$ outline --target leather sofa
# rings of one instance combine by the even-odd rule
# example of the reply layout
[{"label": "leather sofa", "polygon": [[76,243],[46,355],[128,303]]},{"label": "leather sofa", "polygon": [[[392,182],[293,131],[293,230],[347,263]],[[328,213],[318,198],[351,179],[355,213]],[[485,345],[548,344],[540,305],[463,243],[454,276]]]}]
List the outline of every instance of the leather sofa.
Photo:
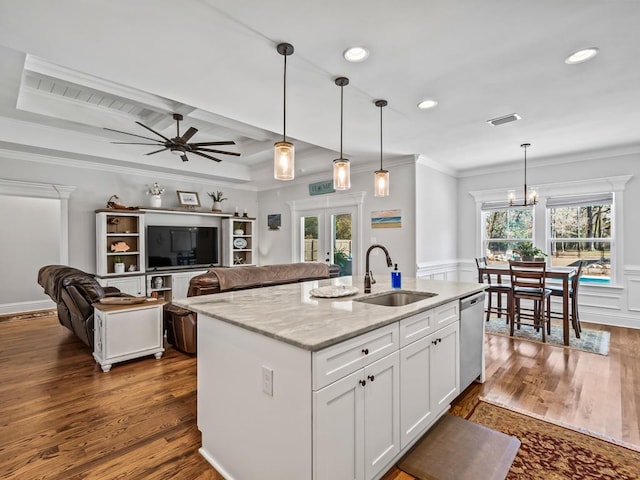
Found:
[{"label": "leather sofa", "polygon": [[[340,274],[340,266],[311,262],[258,266],[250,266],[231,268],[212,268],[203,274],[195,276],[191,279],[188,293],[189,297],[223,292],[228,291],[262,287],[336,277]],[[197,313],[168,303],[164,308],[164,319],[168,342],[183,353],[196,354],[197,332]]]},{"label": "leather sofa", "polygon": [[102,287],[93,275],[69,266],[61,265],[48,265],[39,269],[37,282],[43,287],[45,293],[56,303],[59,322],[74,333],[80,340],[93,350],[94,342],[94,310],[92,304],[107,296],[120,296],[125,295],[118,289],[114,287]]}]

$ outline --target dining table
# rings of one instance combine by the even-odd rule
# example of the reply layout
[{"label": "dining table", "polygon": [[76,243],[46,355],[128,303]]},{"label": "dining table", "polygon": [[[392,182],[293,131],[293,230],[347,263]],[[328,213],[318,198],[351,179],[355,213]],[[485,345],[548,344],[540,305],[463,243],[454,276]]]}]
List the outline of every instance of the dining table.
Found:
[{"label": "dining table", "polygon": [[[571,277],[577,273],[577,267],[571,266],[565,266],[563,267],[555,266],[545,268],[545,279],[549,278],[554,279],[560,279],[562,284],[562,311],[563,339],[564,345],[569,346],[569,308]],[[495,275],[500,284],[502,275],[510,276],[509,264],[488,264],[484,267],[479,268],[479,278],[484,278],[484,274]]]}]

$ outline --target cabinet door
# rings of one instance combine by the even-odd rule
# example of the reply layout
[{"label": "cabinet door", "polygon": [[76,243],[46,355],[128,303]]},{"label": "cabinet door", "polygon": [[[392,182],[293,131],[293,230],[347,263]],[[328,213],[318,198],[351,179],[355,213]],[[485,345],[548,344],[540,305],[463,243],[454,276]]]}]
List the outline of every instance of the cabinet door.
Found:
[{"label": "cabinet door", "polygon": [[364,480],[364,386],[364,371],[361,369],[313,393],[313,480]]},{"label": "cabinet door", "polygon": [[145,293],[144,277],[140,276],[133,276],[131,277],[107,278],[100,279],[100,284],[103,286],[110,286],[118,288],[121,292],[135,296],[143,296]]},{"label": "cabinet door", "polygon": [[432,335],[412,343],[400,350],[400,367],[402,372],[400,385],[401,413],[400,425],[401,445],[403,449],[413,440],[422,433],[435,418],[432,407],[430,389],[431,381],[431,349],[435,347],[432,341],[436,335]]},{"label": "cabinet door", "polygon": [[364,368],[365,391],[364,400],[364,424],[365,438],[364,442],[365,478],[370,479],[386,467],[389,463],[400,451],[400,433],[399,422],[400,418],[399,371],[399,353],[397,351]]},{"label": "cabinet door", "polygon": [[459,393],[459,322],[455,322],[433,334],[427,338],[432,340],[431,358],[430,363],[431,387],[431,404],[436,415],[444,410]]},{"label": "cabinet door", "polygon": [[173,299],[186,298],[188,293],[190,279],[195,276],[206,272],[206,269],[201,271],[191,272],[185,272],[172,274],[172,292],[171,298]]}]

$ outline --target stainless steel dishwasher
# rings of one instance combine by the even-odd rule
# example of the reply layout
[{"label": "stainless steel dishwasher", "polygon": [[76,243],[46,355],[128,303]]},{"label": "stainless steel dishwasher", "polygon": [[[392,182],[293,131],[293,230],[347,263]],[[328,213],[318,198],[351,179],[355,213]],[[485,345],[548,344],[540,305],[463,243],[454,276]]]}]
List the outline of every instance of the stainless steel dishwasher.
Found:
[{"label": "stainless steel dishwasher", "polygon": [[472,382],[480,377],[480,381],[484,381],[484,358],[483,354],[484,350],[483,344],[484,340],[484,308],[485,292],[481,292],[470,296],[460,299],[460,393],[472,383]]}]

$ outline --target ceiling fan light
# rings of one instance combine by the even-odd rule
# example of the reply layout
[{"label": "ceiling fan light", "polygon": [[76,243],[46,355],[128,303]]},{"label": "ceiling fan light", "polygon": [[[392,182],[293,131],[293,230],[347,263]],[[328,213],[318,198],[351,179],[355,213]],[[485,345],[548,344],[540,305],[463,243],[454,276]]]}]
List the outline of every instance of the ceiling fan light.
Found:
[{"label": "ceiling fan light", "polygon": [[174,146],[170,148],[170,152],[175,155],[178,156],[184,155],[185,151],[184,147]]},{"label": "ceiling fan light", "polygon": [[350,162],[348,159],[341,158],[333,160],[333,188],[336,190],[347,190],[351,188],[350,179]]},{"label": "ceiling fan light", "polygon": [[374,172],[375,177],[374,180],[374,197],[382,197],[389,196],[389,171],[381,169]]},{"label": "ceiling fan light", "polygon": [[278,180],[288,181],[294,179],[295,157],[295,147],[291,142],[284,141],[274,143],[274,178]]}]

